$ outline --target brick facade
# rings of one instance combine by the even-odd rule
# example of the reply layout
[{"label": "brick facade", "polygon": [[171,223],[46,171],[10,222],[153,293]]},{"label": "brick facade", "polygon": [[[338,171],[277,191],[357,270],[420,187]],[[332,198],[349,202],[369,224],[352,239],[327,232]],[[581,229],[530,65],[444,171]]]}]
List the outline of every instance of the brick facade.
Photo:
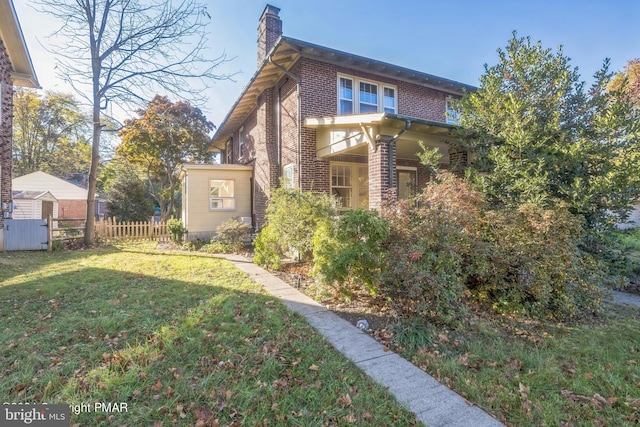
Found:
[{"label": "brick facade", "polygon": [[[383,137],[377,141],[377,149],[368,151],[368,156],[340,155],[327,160],[317,158],[316,130],[301,125],[306,118],[338,115],[338,75],[344,75],[389,85],[397,88],[397,114],[427,120],[445,123],[446,99],[452,95],[446,92],[387,76],[367,72],[342,66],[301,55],[295,64],[289,68],[289,75],[285,74],[273,85],[262,92],[255,108],[232,134],[232,162],[254,166],[253,207],[255,225],[259,228],[264,224],[265,211],[271,188],[278,187],[284,166],[294,165],[293,185],[298,188],[329,193],[331,189],[330,161],[338,161],[356,163],[368,163],[369,183],[369,206],[376,209],[389,194],[390,160],[395,171],[397,166],[416,167],[417,187],[422,188],[430,179],[427,170],[415,159],[396,159],[394,155],[389,157],[389,137]],[[282,22],[278,15],[279,9],[267,5],[262,15],[258,29],[258,63],[260,68],[265,62],[268,54],[282,36]],[[243,153],[239,152],[240,139],[245,143]],[[465,156],[461,153],[455,155],[454,159],[461,159]]]},{"label": "brick facade", "polygon": [[[0,38],[0,102],[1,106],[0,115],[0,201],[3,203],[9,202],[12,198],[12,127],[13,105],[13,85],[11,77],[12,66],[5,46]],[[3,212],[0,208],[0,230],[4,228]]]},{"label": "brick facade", "polygon": [[58,200],[58,214],[59,218],[78,219],[82,219],[86,218],[87,212],[87,200]]}]

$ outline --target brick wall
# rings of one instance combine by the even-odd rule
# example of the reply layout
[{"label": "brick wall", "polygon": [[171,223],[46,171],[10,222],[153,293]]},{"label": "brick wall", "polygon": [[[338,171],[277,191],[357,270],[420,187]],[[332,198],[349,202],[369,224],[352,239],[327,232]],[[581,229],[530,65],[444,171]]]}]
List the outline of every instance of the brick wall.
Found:
[{"label": "brick wall", "polygon": [[[7,202],[11,200],[12,166],[12,127],[13,105],[13,89],[11,75],[10,75],[12,67],[5,46],[0,38],[0,98],[2,107],[0,111],[0,202]],[[0,236],[1,238],[4,225],[3,216],[0,208]],[[0,239],[0,249],[2,246],[2,239]]]},{"label": "brick wall", "polygon": [[[313,191],[330,192],[330,161],[316,158],[316,129],[301,127],[301,164],[298,166],[298,98],[296,80],[285,75],[277,84],[260,95],[256,108],[243,123],[244,151],[238,157],[239,137],[238,130],[233,134],[233,145],[234,163],[254,165],[254,219],[258,228],[264,224],[265,211],[271,188],[278,186],[283,167],[294,163],[294,186]],[[339,73],[396,86],[398,90],[398,113],[405,115],[443,122],[448,94],[432,89],[321,62],[307,58],[302,58],[291,68],[291,73],[299,77],[301,99],[300,120],[310,117],[332,116],[337,114],[337,77]],[[388,144],[384,141],[375,152],[369,152],[369,194],[370,206],[378,208],[388,193],[389,168]],[[423,167],[419,166],[417,161],[399,160],[398,164],[418,167],[418,187],[423,187],[429,178]],[[331,160],[353,162],[366,162],[368,157],[348,155],[343,155]],[[261,35],[259,41],[259,50],[268,43],[262,40]],[[280,119],[279,129],[277,117],[278,111]],[[300,170],[301,182],[297,175]],[[276,26],[275,30],[282,30]]]},{"label": "brick wall", "polygon": [[280,10],[281,9],[268,5],[263,12],[259,21],[258,32],[258,38],[257,42],[258,46],[258,67],[261,66],[267,55],[275,44],[282,33],[282,22],[278,15]]},{"label": "brick wall", "polygon": [[87,210],[87,204],[86,200],[58,200],[58,214],[59,218],[82,218],[82,219],[86,218]]}]

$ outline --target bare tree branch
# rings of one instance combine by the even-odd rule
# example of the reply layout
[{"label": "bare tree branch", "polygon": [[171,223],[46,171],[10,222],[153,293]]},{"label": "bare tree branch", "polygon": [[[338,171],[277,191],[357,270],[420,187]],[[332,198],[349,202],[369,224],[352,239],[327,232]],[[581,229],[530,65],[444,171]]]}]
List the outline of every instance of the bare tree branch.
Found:
[{"label": "bare tree branch", "polygon": [[208,39],[207,35],[208,13],[204,5],[197,0],[162,1],[146,0],[33,0],[42,10],[62,22],[61,26],[51,36],[52,43],[48,50],[57,56],[56,73],[93,106],[93,135],[92,162],[90,170],[85,243],[93,244],[94,209],[101,134],[103,127],[102,115],[114,103],[121,107],[128,108],[144,105],[153,94],[163,92],[181,99],[188,99],[195,105],[206,101],[202,89],[209,87],[213,81],[231,78],[229,74],[218,74],[216,68],[227,61],[226,52],[214,58],[207,58]]}]

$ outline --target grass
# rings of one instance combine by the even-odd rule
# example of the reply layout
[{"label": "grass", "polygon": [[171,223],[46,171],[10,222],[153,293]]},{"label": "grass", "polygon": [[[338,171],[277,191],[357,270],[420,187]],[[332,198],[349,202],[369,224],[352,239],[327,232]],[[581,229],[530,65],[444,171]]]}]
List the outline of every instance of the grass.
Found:
[{"label": "grass", "polygon": [[613,426],[638,425],[640,419],[640,309],[609,306],[606,315],[571,326],[548,324],[505,317],[498,318],[476,313],[471,323],[456,331],[443,330],[434,326],[413,324],[410,328],[396,328],[396,349],[415,364],[507,424],[515,426],[537,426],[552,425],[575,426]]},{"label": "grass", "polygon": [[[291,313],[228,262],[201,254],[159,252],[147,245],[133,245],[72,252],[0,254],[0,343],[0,400],[8,403],[66,403],[72,405],[71,425],[93,426],[112,425],[145,426],[289,425],[302,426],[347,425],[416,425],[416,418],[342,356],[298,316]],[[127,412],[95,410],[95,402],[114,403]]]}]

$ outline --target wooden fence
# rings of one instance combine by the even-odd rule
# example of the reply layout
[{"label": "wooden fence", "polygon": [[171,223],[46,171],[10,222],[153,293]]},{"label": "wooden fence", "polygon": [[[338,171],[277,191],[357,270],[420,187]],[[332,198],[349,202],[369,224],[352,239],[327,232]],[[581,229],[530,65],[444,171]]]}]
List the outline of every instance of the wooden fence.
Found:
[{"label": "wooden fence", "polygon": [[134,222],[119,222],[111,217],[106,219],[97,221],[95,226],[96,238],[106,241],[119,240],[127,240],[140,241],[149,240],[161,242],[166,242],[170,241],[170,237],[168,231],[166,222],[156,222],[152,219],[148,221]]}]

